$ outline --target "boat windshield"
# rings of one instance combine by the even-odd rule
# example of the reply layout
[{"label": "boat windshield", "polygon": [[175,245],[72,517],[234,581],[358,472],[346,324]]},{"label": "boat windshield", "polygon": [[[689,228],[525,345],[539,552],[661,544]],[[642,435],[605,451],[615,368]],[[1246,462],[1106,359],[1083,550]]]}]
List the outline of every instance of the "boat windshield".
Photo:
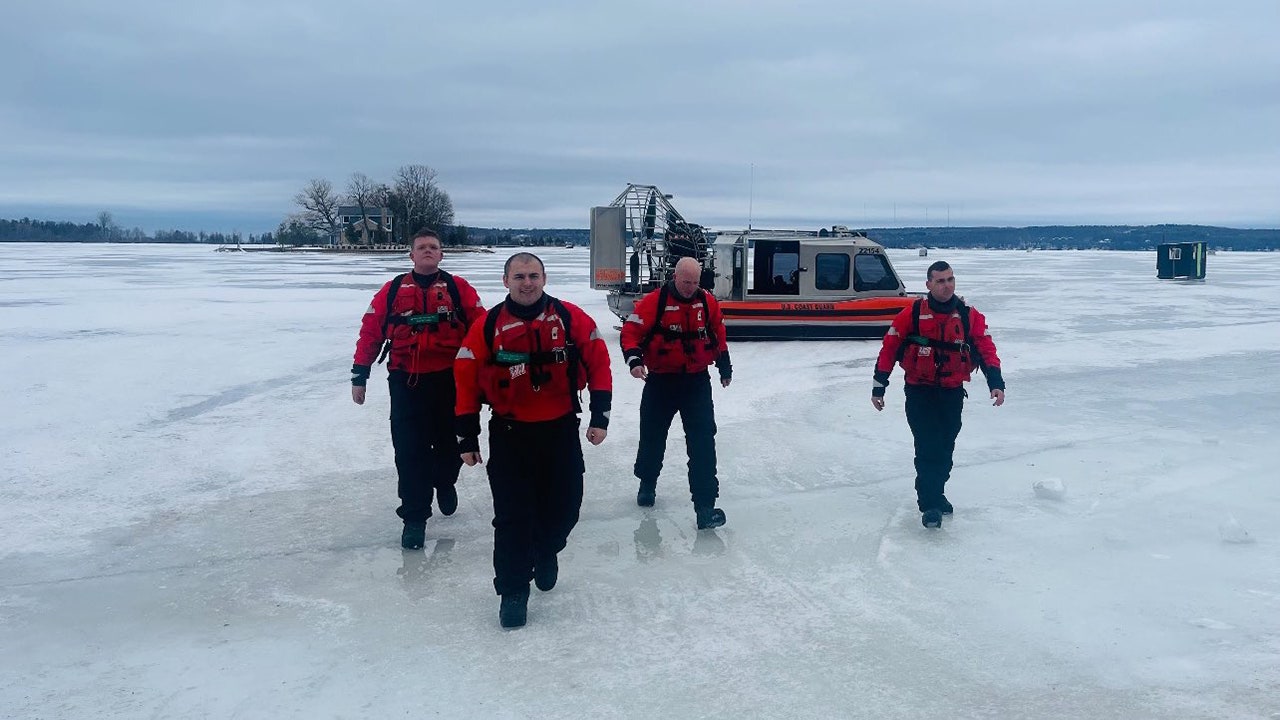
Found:
[{"label": "boat windshield", "polygon": [[854,290],[858,291],[899,290],[899,280],[891,268],[886,256],[876,253],[860,253],[855,258]]}]

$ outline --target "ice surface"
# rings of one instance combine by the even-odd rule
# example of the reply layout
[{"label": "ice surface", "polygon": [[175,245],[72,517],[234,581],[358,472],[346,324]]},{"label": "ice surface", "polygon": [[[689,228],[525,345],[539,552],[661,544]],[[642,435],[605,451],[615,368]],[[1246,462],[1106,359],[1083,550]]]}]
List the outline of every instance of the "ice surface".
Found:
[{"label": "ice surface", "polygon": [[[585,450],[588,473],[582,520],[562,558],[559,586],[532,598],[527,628],[502,632],[491,584],[491,504],[482,468],[464,469],[457,515],[430,520],[425,550],[401,552],[383,370],[376,370],[365,407],[350,402],[347,377],[358,321],[377,285],[406,268],[402,259],[214,252],[202,247],[0,244],[0,365],[5,385],[0,438],[0,718],[648,717],[1267,718],[1280,711],[1280,543],[1276,538],[1280,348],[1280,254],[1215,254],[1202,285],[1158,282],[1150,253],[943,251],[890,253],[913,289],[921,289],[925,266],[941,257],[955,265],[960,293],[988,316],[1004,363],[1008,402],[994,409],[978,381],[966,411],[947,494],[957,509],[939,532],[921,529],[912,494],[911,438],[903,416],[900,371],[878,415],[868,402],[877,343],[733,344],[735,383],[716,392],[724,529],[697,533],[684,479],[683,438],[674,428],[654,510],[637,509],[632,475],[640,384],[624,373],[604,295],[587,288],[587,249],[545,249],[551,293],[581,304],[600,322],[615,354],[615,405],[608,440]],[[475,283],[488,305],[501,299],[500,254],[451,254],[444,265]],[[1071,492],[1050,503],[1026,489],[1042,478],[1064,478]],[[1234,518],[1255,542],[1230,542],[1222,518]]]},{"label": "ice surface", "polygon": [[1239,522],[1234,516],[1231,516],[1219,526],[1220,536],[1224,542],[1239,544],[1250,543],[1254,541],[1253,537]]},{"label": "ice surface", "polygon": [[1062,480],[1058,478],[1045,478],[1047,479],[1037,481],[1031,486],[1036,497],[1052,500],[1063,500],[1066,492],[1066,487]]}]

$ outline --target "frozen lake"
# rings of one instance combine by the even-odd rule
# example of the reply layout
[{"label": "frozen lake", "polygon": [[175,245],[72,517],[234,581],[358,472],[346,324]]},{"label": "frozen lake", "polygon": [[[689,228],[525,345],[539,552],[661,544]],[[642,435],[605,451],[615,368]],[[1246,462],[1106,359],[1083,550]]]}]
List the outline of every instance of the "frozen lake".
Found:
[{"label": "frozen lake", "polygon": [[[911,290],[922,290],[926,265],[944,258],[955,266],[958,293],[988,316],[1009,387],[1005,407],[991,408],[980,376],[966,410],[948,495],[958,509],[939,532],[921,529],[912,491],[911,437],[902,412],[901,371],[895,371],[883,414],[868,402],[878,342],[733,344],[734,384],[716,391],[724,529],[697,533],[684,481],[683,435],[674,427],[655,509],[634,506],[639,383],[625,374],[605,296],[587,288],[587,249],[545,248],[549,293],[580,304],[599,321],[614,353],[615,405],[606,443],[586,449],[586,499],[554,592],[532,596],[527,628],[501,631],[492,586],[491,502],[482,468],[463,468],[458,514],[429,521],[425,551],[400,550],[384,369],[376,368],[365,407],[351,403],[347,379],[359,320],[375,289],[409,264],[390,258],[211,252],[209,247],[0,244],[0,370],[5,378],[0,458],[0,718],[649,717],[1280,718],[1280,444],[1275,440],[1280,410],[1280,253],[1212,255],[1206,283],[1156,281],[1152,253],[975,251],[890,252]],[[488,306],[502,299],[501,254],[447,254],[443,267],[472,281]],[[1035,482],[1066,489],[1037,495]]]}]

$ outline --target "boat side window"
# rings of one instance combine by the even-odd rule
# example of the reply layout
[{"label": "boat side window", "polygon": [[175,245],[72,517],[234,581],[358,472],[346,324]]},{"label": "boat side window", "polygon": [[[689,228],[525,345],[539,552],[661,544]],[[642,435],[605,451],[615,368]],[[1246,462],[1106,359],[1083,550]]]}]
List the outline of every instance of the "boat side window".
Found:
[{"label": "boat side window", "polygon": [[756,243],[754,255],[753,285],[750,290],[751,294],[767,294],[799,295],[799,243],[792,241],[771,241],[761,240]]},{"label": "boat side window", "polygon": [[861,253],[855,256],[854,267],[854,290],[859,291],[893,291],[899,289],[899,282],[889,265],[887,257],[877,253]]},{"label": "boat side window", "polygon": [[799,294],[799,253],[778,252],[772,256],[770,266],[770,274],[772,279],[773,293],[778,294]]},{"label": "boat side window", "polygon": [[850,267],[849,256],[844,253],[818,253],[816,257],[815,289],[820,290],[848,290],[850,282]]}]

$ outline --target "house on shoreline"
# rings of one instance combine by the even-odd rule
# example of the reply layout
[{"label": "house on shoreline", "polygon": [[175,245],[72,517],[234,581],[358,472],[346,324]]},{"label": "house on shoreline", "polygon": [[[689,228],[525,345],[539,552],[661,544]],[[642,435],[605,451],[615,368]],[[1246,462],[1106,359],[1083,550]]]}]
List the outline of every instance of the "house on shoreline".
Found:
[{"label": "house on shoreline", "polygon": [[361,207],[357,205],[345,205],[338,208],[336,214],[338,222],[339,235],[334,244],[341,246],[348,245],[367,247],[378,245],[391,245],[393,239],[394,219],[389,208]]}]

